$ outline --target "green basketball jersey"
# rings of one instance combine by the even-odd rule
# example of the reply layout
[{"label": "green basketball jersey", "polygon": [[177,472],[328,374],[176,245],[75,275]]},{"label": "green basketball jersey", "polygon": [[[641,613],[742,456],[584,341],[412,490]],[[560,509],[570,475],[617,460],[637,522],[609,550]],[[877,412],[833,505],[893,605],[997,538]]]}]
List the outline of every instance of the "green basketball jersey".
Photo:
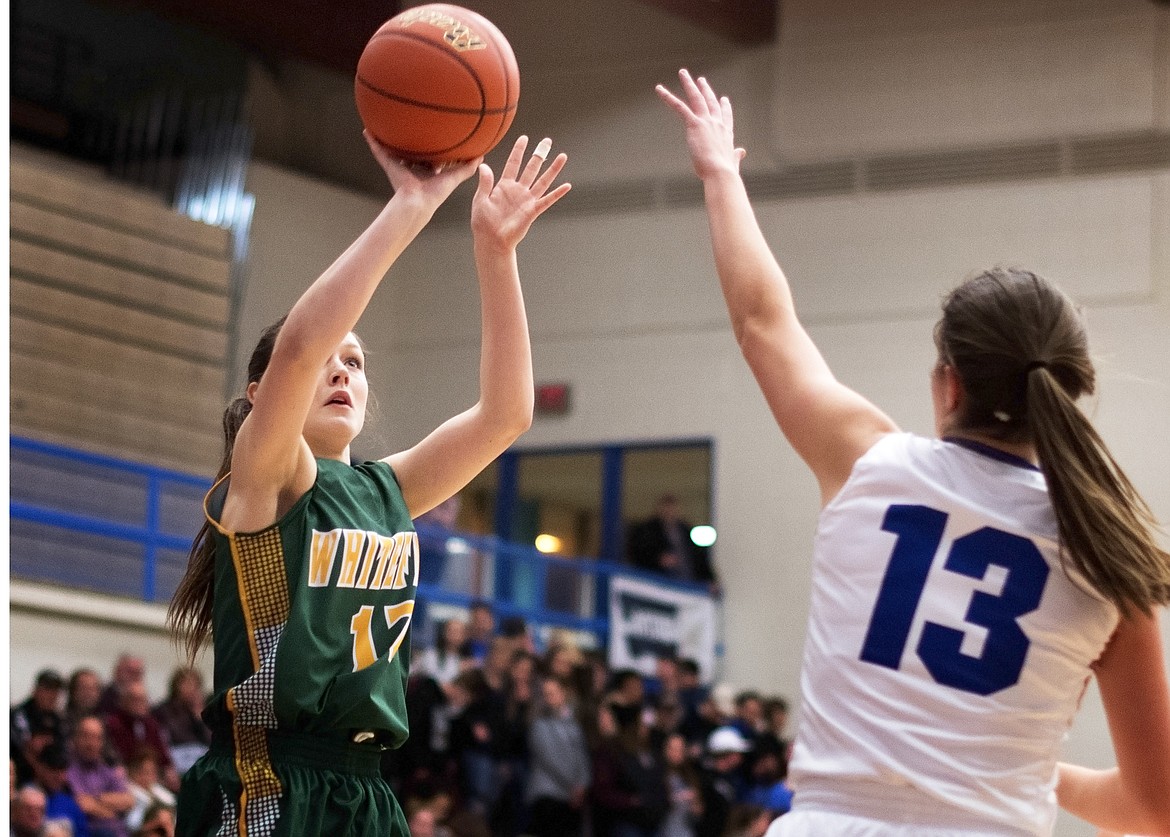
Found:
[{"label": "green basketball jersey", "polygon": [[215,659],[214,694],[209,717],[214,728],[247,726],[280,729],[357,740],[374,737],[392,748],[406,740],[407,721],[404,697],[410,651],[410,634],[419,562],[418,539],[392,470],[384,462],[368,462],[355,466],[321,458],[315,484],[275,525],[257,533],[226,533],[217,526],[227,488],[225,479],[210,492],[206,509],[215,529],[216,549],[213,631]]},{"label": "green basketball jersey", "polygon": [[231,533],[218,526],[229,480],[220,481],[209,493],[205,505],[216,545],[213,611],[214,693],[205,716],[216,735],[211,749],[184,777],[179,809],[179,831],[181,835],[236,834],[257,837],[303,834],[307,818],[316,817],[325,833],[343,835],[406,834],[404,816],[377,770],[379,746],[398,747],[407,737],[405,693],[419,558],[418,540],[398,484],[389,466],[379,461],[353,466],[333,460],[317,460],[318,476],[312,488],[275,524],[257,533]]}]

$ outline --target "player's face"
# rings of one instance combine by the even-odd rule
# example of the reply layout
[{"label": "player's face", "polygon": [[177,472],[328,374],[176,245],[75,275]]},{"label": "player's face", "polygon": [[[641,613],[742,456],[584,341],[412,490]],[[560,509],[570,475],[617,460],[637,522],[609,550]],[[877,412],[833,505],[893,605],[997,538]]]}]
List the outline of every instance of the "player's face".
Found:
[{"label": "player's face", "polygon": [[305,436],[314,452],[319,455],[343,451],[358,434],[364,425],[368,394],[364,353],[355,335],[351,333],[342,342],[327,361],[320,374],[313,404],[306,421]]}]

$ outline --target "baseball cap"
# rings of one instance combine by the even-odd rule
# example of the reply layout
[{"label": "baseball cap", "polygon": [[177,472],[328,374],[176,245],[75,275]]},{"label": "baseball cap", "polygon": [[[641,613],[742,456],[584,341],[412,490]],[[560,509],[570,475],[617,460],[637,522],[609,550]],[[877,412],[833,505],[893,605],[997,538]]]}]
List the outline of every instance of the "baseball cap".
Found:
[{"label": "baseball cap", "polygon": [[53,688],[58,689],[63,688],[65,684],[64,680],[60,674],[54,670],[50,669],[45,669],[38,673],[35,682],[36,688]]},{"label": "baseball cap", "polygon": [[730,726],[716,728],[707,739],[707,751],[712,754],[718,754],[734,752],[739,753],[745,753],[751,750],[751,746],[747,739],[735,728]]}]

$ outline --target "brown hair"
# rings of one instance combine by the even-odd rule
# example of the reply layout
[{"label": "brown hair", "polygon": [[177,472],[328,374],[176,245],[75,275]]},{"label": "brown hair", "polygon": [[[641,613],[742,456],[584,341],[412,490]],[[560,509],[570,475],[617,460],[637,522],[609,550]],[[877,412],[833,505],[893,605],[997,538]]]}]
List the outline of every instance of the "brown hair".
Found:
[{"label": "brown hair", "polygon": [[[187,569],[177,588],[168,608],[167,623],[176,641],[186,652],[188,660],[192,665],[200,650],[210,637],[212,624],[215,545],[211,523],[205,519],[193,542],[189,555]],[[229,473],[236,437],[252,406],[248,398],[243,396],[235,398],[225,409],[222,421],[224,436],[223,454],[216,478],[216,483]],[[276,340],[286,318],[282,317],[263,332],[249,360],[246,385],[258,382],[268,367]]]},{"label": "brown hair", "polygon": [[1059,529],[1062,560],[1072,564],[1092,588],[1128,614],[1132,606],[1144,610],[1170,601],[1170,554],[1158,546],[1155,535],[1157,524],[1149,508],[1109,452],[1096,430],[1074,402],[1095,390],[1095,376],[1082,314],[1069,297],[1044,279],[1024,270],[995,268],[969,279],[948,295],[934,336],[941,363],[953,366],[964,388],[964,402],[957,429],[971,430],[1000,441],[1033,444],[1044,473]]}]

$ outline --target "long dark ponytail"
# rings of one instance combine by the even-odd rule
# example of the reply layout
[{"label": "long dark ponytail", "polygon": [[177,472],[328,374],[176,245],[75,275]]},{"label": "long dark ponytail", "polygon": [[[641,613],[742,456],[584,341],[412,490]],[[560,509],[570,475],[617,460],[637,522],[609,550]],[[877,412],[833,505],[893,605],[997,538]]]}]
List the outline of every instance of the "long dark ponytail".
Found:
[{"label": "long dark ponytail", "polygon": [[[211,635],[215,557],[215,545],[211,523],[205,519],[194,540],[189,555],[187,569],[172,598],[167,613],[167,624],[175,640],[185,651],[189,662],[193,663],[199,652]],[[224,437],[223,455],[216,477],[217,482],[229,473],[235,441],[240,428],[251,409],[251,403],[245,395],[234,399],[224,411],[222,422]],[[249,360],[246,385],[259,382],[270,362],[276,339],[285,321],[283,317],[263,332]]]},{"label": "long dark ponytail", "polygon": [[1095,390],[1095,377],[1082,316],[1072,300],[1048,282],[1028,271],[999,268],[982,273],[962,284],[946,298],[935,336],[941,362],[952,365],[963,385],[965,401],[958,429],[971,430],[1005,442],[1032,442],[1047,482],[1059,529],[1063,559],[1071,564],[1091,587],[1128,614],[1135,607],[1142,610],[1170,602],[1170,555],[1156,543],[1156,519],[1075,401]]}]

